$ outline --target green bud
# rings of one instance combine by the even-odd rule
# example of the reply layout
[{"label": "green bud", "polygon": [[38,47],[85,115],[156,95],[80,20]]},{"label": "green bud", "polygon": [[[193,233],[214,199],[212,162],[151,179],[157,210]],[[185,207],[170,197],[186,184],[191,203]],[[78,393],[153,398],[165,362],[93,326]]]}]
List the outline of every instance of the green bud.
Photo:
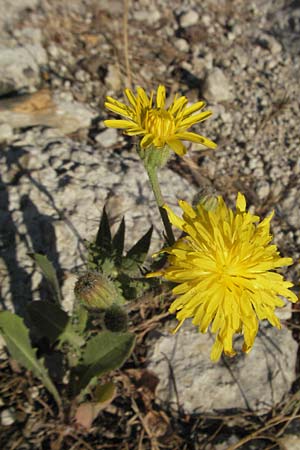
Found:
[{"label": "green bud", "polygon": [[92,310],[105,310],[111,306],[115,302],[120,302],[120,294],[112,281],[102,274],[95,272],[87,272],[78,279],[75,285],[74,292],[76,297],[87,309]]},{"label": "green bud", "polygon": [[155,170],[164,167],[170,157],[170,148],[167,144],[163,147],[158,148],[153,145],[145,149],[139,148],[138,149],[138,153],[140,157],[143,161],[146,168],[152,170],[150,169]]},{"label": "green bud", "polygon": [[105,311],[104,319],[104,323],[107,329],[113,332],[123,332],[127,330],[128,326],[128,316],[125,310],[121,307],[117,305],[112,305],[110,308]]}]

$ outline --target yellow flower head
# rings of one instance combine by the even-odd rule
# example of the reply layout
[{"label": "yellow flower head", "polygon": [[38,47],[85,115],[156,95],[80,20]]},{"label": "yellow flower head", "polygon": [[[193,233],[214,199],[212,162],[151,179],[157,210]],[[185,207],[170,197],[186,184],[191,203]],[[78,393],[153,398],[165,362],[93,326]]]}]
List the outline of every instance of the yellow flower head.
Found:
[{"label": "yellow flower head", "polygon": [[153,99],[154,94],[152,90],[149,98],[142,87],[137,88],[136,95],[129,89],[125,89],[125,94],[130,105],[124,104],[108,96],[105,103],[106,108],[126,118],[125,119],[115,120],[105,120],[104,123],[108,127],[124,129],[124,133],[131,136],[136,135],[143,136],[140,145],[143,149],[153,146],[157,148],[161,148],[167,145],[176,153],[181,156],[185,154],[187,150],[182,141],[189,141],[198,143],[210,148],[215,148],[216,144],[210,140],[198,134],[186,131],[193,125],[205,120],[212,115],[211,111],[198,112],[206,106],[204,101],[198,102],[191,106],[187,107],[188,100],[185,96],[175,97],[171,105],[166,109],[165,104],[166,92],[164,86],[160,85],[157,90],[155,105]]},{"label": "yellow flower head", "polygon": [[176,332],[187,318],[193,318],[193,324],[199,327],[199,331],[205,333],[211,324],[211,331],[217,335],[211,353],[211,359],[217,362],[223,351],[230,356],[236,355],[232,345],[233,334],[242,332],[244,336],[243,352],[251,351],[257,333],[259,320],[267,319],[272,325],[281,328],[280,321],[274,313],[275,307],[282,307],[285,303],[278,295],[286,297],[293,302],[297,301],[296,295],[288,289],[294,285],[272,270],[278,267],[292,265],[292,258],[281,258],[275,244],[271,246],[270,223],[273,213],[260,222],[259,217],[247,212],[245,197],[239,192],[236,203],[236,212],[228,208],[220,196],[212,208],[206,208],[204,204],[199,204],[194,208],[184,201],[178,202],[183,212],[183,218],[178,217],[166,206],[170,222],[186,234],[171,247],[165,250],[169,255],[167,268],[148,275],[153,276],[162,276],[166,279],[179,284],[172,291],[178,298],[171,304],[170,312],[175,313],[179,323],[174,332]]}]

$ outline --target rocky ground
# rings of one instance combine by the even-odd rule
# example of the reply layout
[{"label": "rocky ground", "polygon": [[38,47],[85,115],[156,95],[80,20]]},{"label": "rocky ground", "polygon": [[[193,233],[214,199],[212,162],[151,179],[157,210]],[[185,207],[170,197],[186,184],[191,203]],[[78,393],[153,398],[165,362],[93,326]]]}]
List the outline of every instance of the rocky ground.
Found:
[{"label": "rocky ground", "polygon": [[[28,300],[41,298],[41,277],[28,256],[29,252],[45,251],[55,264],[62,284],[66,309],[72,305],[72,287],[85,262],[84,239],[93,239],[102,209],[105,203],[112,223],[117,223],[125,213],[129,244],[143,234],[151,222],[155,229],[152,250],[157,250],[162,242],[160,223],[153,199],[132,142],[118,131],[104,128],[103,121],[108,115],[103,106],[106,94],[122,100],[122,90],[127,86],[155,89],[159,83],[166,84],[170,96],[179,91],[193,101],[204,98],[214,113],[213,118],[193,128],[218,143],[217,151],[199,150],[192,145],[187,156],[180,160],[174,156],[161,174],[162,188],[169,204],[175,207],[177,198],[191,200],[203,188],[217,190],[232,204],[239,190],[244,193],[251,208],[263,217],[275,208],[273,224],[274,239],[283,254],[294,258],[295,264],[285,273],[295,284],[299,285],[300,223],[300,136],[299,131],[300,7],[297,1],[287,0],[183,0],[124,1],[116,0],[78,0],[61,2],[57,0],[0,0],[0,196],[1,300],[3,308],[13,306],[20,314]],[[298,375],[296,371],[298,347],[287,327],[280,338],[264,328],[256,351],[260,365],[251,376],[252,386],[247,385],[247,375],[253,363],[243,357],[223,370],[211,368],[205,356],[197,358],[201,345],[206,348],[206,340],[187,327],[169,344],[168,323],[156,329],[144,345],[151,347],[146,360],[161,379],[154,402],[164,408],[176,401],[176,395],[162,379],[170,364],[174,370],[184,414],[202,414],[198,421],[220,409],[230,413],[237,407],[256,412],[269,411],[289,392]],[[240,439],[233,423],[216,443],[209,442],[193,423],[193,438],[183,442],[186,428],[182,428],[180,447],[188,449],[228,449]],[[296,430],[292,428],[279,437],[287,450],[297,449],[300,445]],[[126,447],[125,441],[114,447],[107,433],[104,445],[93,448],[150,448],[152,441],[145,438],[144,443]],[[2,434],[6,432],[16,421],[7,419],[9,405],[2,404]],[[166,430],[161,440],[161,448],[177,448],[169,436]],[[268,440],[262,442],[256,441],[249,448],[271,448]],[[175,346],[195,352],[175,353]],[[17,448],[40,448],[26,446],[26,438]],[[196,378],[205,369],[210,376]],[[168,351],[168,364],[160,356]],[[289,319],[289,311],[282,319]],[[269,389],[262,388],[269,381]],[[213,389],[214,395],[205,397]],[[221,398],[219,408],[217,392]]]}]

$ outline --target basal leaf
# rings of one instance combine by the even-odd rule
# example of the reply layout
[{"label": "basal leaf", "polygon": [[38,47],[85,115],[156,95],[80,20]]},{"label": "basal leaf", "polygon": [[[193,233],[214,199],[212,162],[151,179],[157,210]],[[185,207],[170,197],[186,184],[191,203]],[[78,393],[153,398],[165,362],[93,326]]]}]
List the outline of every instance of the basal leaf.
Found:
[{"label": "basal leaf", "polygon": [[56,272],[53,265],[46,255],[41,254],[37,253],[34,253],[30,255],[34,260],[36,263],[40,268],[43,274],[49,283],[56,301],[57,303],[61,304],[62,300],[60,288],[56,273]]},{"label": "basal leaf", "polygon": [[124,248],[125,232],[125,222],[124,217],[123,217],[118,229],[116,233],[113,238],[112,242],[113,248],[115,252],[116,257],[120,259],[122,256]]},{"label": "basal leaf", "polygon": [[27,306],[27,310],[31,321],[40,337],[47,337],[51,343],[55,342],[58,338],[63,332],[68,324],[69,318],[66,312],[61,309],[58,305],[45,301],[33,301]]},{"label": "basal leaf", "polygon": [[28,305],[27,310],[30,318],[39,336],[47,337],[52,344],[58,339],[63,342],[67,341],[76,346],[83,344],[82,338],[76,334],[72,328],[68,314],[64,311],[56,304],[45,301],[33,301]]},{"label": "basal leaf", "polygon": [[78,379],[77,386],[77,393],[78,393],[87,386],[94,377],[102,375],[110,371],[121,367],[130,354],[133,349],[135,341],[135,335],[131,333],[116,333],[108,331],[102,331],[91,339],[88,342],[82,356],[82,364],[78,367],[77,372]]},{"label": "basal leaf", "polygon": [[129,250],[126,256],[126,258],[133,260],[139,264],[143,263],[147,255],[150,246],[153,229],[152,225],[150,228],[144,236]]},{"label": "basal leaf", "polygon": [[53,396],[58,404],[61,405],[61,400],[58,392],[51,379],[50,378],[42,360],[38,360],[36,356],[36,349],[33,349],[29,338],[29,330],[25,325],[22,318],[9,311],[0,312],[0,331],[5,341],[11,356],[27,369],[33,372],[35,376],[41,380],[43,384]]},{"label": "basal leaf", "polygon": [[103,251],[105,254],[110,255],[112,251],[112,240],[109,222],[105,208],[104,206],[102,214],[98,231],[95,242],[98,249]]}]

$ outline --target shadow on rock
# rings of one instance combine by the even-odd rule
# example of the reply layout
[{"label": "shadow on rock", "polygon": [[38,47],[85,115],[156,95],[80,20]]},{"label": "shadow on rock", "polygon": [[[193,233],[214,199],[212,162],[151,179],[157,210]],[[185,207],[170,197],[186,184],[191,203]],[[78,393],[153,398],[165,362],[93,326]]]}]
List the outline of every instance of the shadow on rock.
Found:
[{"label": "shadow on rock", "polygon": [[[32,296],[31,287],[31,278],[24,268],[19,265],[17,254],[17,243],[22,238],[14,221],[9,206],[9,196],[6,183],[3,180],[0,174],[0,248],[1,258],[3,262],[3,276],[1,276],[2,281],[7,275],[9,279],[9,287],[11,295],[11,299],[15,310],[18,314],[23,315],[26,303],[31,300]],[[0,300],[3,308],[6,308],[5,299],[3,295],[3,284],[1,281]]]},{"label": "shadow on rock", "polygon": [[[28,195],[23,195],[20,202],[20,206],[23,216],[23,221],[26,227],[27,235],[30,239],[31,243],[32,252],[45,254],[55,267],[60,285],[61,285],[63,274],[59,262],[59,255],[57,250],[55,229],[53,225],[53,217],[41,213],[36,205],[32,201]],[[43,278],[39,286],[40,299],[48,299],[51,294],[48,284],[44,278]]]}]

